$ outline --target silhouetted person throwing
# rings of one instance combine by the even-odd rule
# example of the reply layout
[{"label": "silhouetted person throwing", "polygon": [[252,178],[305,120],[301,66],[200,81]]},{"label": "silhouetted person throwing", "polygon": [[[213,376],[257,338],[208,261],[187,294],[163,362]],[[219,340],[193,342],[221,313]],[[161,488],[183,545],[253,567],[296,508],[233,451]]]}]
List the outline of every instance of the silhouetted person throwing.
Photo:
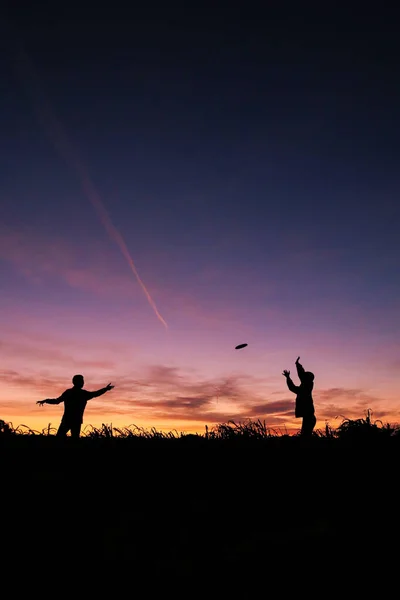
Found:
[{"label": "silhouetted person throwing", "polygon": [[66,436],[69,430],[71,432],[71,437],[79,438],[83,420],[83,416],[86,406],[88,400],[102,395],[115,387],[110,384],[103,388],[93,392],[88,391],[83,389],[84,383],[84,379],[82,375],[75,375],[72,380],[74,387],[65,390],[59,398],[53,399],[47,399],[36,402],[40,405],[47,404],[55,405],[64,402],[64,413],[59,427],[57,432],[57,436]]},{"label": "silhouetted person throwing", "polygon": [[283,371],[283,375],[286,377],[287,385],[290,391],[297,394],[295,408],[295,418],[302,418],[301,436],[311,436],[316,423],[316,420],[312,392],[314,384],[314,374],[311,372],[305,371],[303,367],[299,362],[300,357],[298,357],[295,362],[299,379],[300,379],[300,387],[294,384],[290,376],[290,371],[286,370]]}]

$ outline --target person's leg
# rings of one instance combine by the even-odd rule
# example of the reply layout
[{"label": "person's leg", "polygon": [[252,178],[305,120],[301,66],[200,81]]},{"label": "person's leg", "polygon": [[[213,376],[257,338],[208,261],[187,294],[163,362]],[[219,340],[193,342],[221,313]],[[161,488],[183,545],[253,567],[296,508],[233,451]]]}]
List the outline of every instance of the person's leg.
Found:
[{"label": "person's leg", "polygon": [[71,426],[71,437],[75,438],[75,439],[80,437],[81,425],[81,423],[76,423]]},{"label": "person's leg", "polygon": [[316,419],[315,415],[308,415],[303,417],[301,432],[301,435],[307,437],[311,436],[316,423]]},{"label": "person's leg", "polygon": [[312,420],[311,425],[312,425],[311,429],[311,433],[312,433],[315,427],[317,420],[315,414],[312,416]]},{"label": "person's leg", "polygon": [[61,422],[57,432],[57,437],[66,437],[67,434],[70,428],[68,424],[66,422],[62,421]]}]

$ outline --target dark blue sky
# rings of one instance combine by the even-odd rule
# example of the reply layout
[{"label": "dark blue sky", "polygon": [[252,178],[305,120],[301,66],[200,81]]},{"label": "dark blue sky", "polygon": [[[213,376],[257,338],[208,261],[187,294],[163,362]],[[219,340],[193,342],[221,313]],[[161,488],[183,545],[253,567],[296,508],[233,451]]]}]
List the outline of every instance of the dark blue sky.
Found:
[{"label": "dark blue sky", "polygon": [[[196,9],[191,4],[127,7],[120,1],[101,9],[88,2],[57,5],[23,2],[5,7],[0,105],[0,195],[4,243],[1,269],[8,282],[7,303],[22,296],[44,301],[66,299],[77,308],[85,301],[76,295],[77,275],[69,263],[38,267],[56,244],[61,257],[71,251],[77,263],[93,270],[93,261],[122,276],[127,266],[96,217],[76,173],[51,144],[55,134],[50,115],[53,111],[87,170],[115,226],[123,236],[141,274],[177,330],[193,332],[197,325],[180,320],[180,306],[193,302],[208,314],[227,309],[257,330],[256,320],[272,307],[280,314],[268,327],[300,328],[294,339],[303,339],[309,327],[327,331],[356,336],[353,323],[394,344],[398,334],[400,145],[399,35],[395,15],[376,7],[370,14],[351,2],[342,12],[320,7],[307,10],[279,2],[276,9],[214,2]],[[71,290],[50,281],[34,289],[18,270],[28,254],[31,260],[28,273],[66,272]],[[24,47],[38,78],[39,92],[25,72],[17,69],[19,43]],[[38,120],[34,102],[45,115],[44,123]],[[40,105],[44,96],[50,108]]]},{"label": "dark blue sky", "polygon": [[[264,13],[215,3],[201,10],[156,7],[131,10],[116,2],[112,8],[96,9],[86,3],[50,8],[47,3],[24,4],[8,16],[36,67],[51,104],[79,151],[110,210],[124,229],[122,214],[136,203],[137,234],[142,245],[153,234],[170,246],[186,247],[193,238],[202,251],[202,240],[236,238],[256,262],[281,253],[292,231],[309,250],[324,247],[348,251],[347,259],[374,266],[398,250],[399,134],[398,32],[391,14],[348,12],[289,10],[287,6]],[[81,212],[86,228],[90,220],[76,191],[76,181],[45,136],[20,81],[16,80],[9,53],[3,54],[1,112],[2,198],[6,220],[19,220],[22,214],[14,196],[22,197],[29,187],[31,201],[24,206],[26,218],[43,227],[43,211],[54,216],[68,229],[72,211]]]},{"label": "dark blue sky", "polygon": [[[84,2],[74,6],[41,9],[40,2],[14,12],[14,23],[29,55],[34,62],[57,114],[75,141],[102,191],[115,197],[115,203],[125,205],[133,192],[159,199],[157,207],[167,219],[183,210],[183,221],[197,211],[181,199],[196,192],[205,204],[204,220],[230,218],[240,226],[265,227],[260,211],[273,229],[284,224],[284,207],[298,227],[315,230],[316,223],[331,225],[332,231],[346,212],[338,233],[347,233],[346,221],[371,235],[370,223],[391,216],[391,191],[398,188],[398,123],[397,32],[390,15],[313,13],[303,16],[284,8],[266,14],[219,8],[217,3],[208,11],[148,9],[130,12],[117,2],[112,9],[95,10]],[[33,117],[27,98],[23,96],[7,57],[3,55],[2,133],[1,151],[6,160],[6,187],[18,166],[24,165],[32,185],[45,174],[49,193],[58,186],[63,168]],[[379,194],[379,211],[372,217],[367,205],[375,205]],[[68,183],[64,182],[64,193],[68,193]]]}]

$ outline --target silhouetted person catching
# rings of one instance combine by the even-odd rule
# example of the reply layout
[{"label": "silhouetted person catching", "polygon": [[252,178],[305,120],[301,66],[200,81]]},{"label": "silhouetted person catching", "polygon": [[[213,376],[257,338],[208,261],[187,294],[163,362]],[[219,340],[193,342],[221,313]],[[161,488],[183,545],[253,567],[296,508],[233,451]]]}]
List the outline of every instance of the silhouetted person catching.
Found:
[{"label": "silhouetted person catching", "polygon": [[110,384],[103,388],[93,392],[88,391],[83,389],[84,383],[84,379],[82,375],[75,375],[72,380],[74,387],[65,390],[59,398],[53,399],[47,399],[36,402],[40,405],[47,404],[55,405],[64,402],[64,413],[59,427],[57,432],[57,436],[66,436],[69,430],[71,432],[71,437],[79,438],[83,420],[83,416],[86,406],[88,400],[102,395],[115,387]]},{"label": "silhouetted person catching", "polygon": [[300,357],[298,357],[295,362],[299,379],[300,379],[300,387],[294,384],[290,376],[290,371],[286,370],[283,371],[283,375],[286,377],[287,385],[290,391],[297,394],[295,408],[295,418],[302,418],[301,436],[311,436],[316,423],[316,420],[312,392],[314,384],[314,374],[311,372],[305,371],[303,367],[299,362]]}]

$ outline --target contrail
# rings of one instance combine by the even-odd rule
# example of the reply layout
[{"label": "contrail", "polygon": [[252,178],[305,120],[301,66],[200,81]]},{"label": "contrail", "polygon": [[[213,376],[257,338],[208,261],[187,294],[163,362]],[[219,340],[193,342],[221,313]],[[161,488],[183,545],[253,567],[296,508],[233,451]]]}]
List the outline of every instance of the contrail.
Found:
[{"label": "contrail", "polygon": [[40,85],[40,81],[32,62],[26,52],[21,48],[15,48],[15,38],[14,41],[14,50],[17,61],[17,67],[23,83],[32,99],[38,118],[51,140],[56,149],[68,164],[74,169],[78,176],[85,194],[92,205],[109,236],[118,246],[121,251],[159,321],[168,329],[168,325],[157,309],[156,305],[139,274],[125,242],[122,236],[113,224],[83,162],[79,158],[77,153],[60,122],[57,118],[51,106]]}]

